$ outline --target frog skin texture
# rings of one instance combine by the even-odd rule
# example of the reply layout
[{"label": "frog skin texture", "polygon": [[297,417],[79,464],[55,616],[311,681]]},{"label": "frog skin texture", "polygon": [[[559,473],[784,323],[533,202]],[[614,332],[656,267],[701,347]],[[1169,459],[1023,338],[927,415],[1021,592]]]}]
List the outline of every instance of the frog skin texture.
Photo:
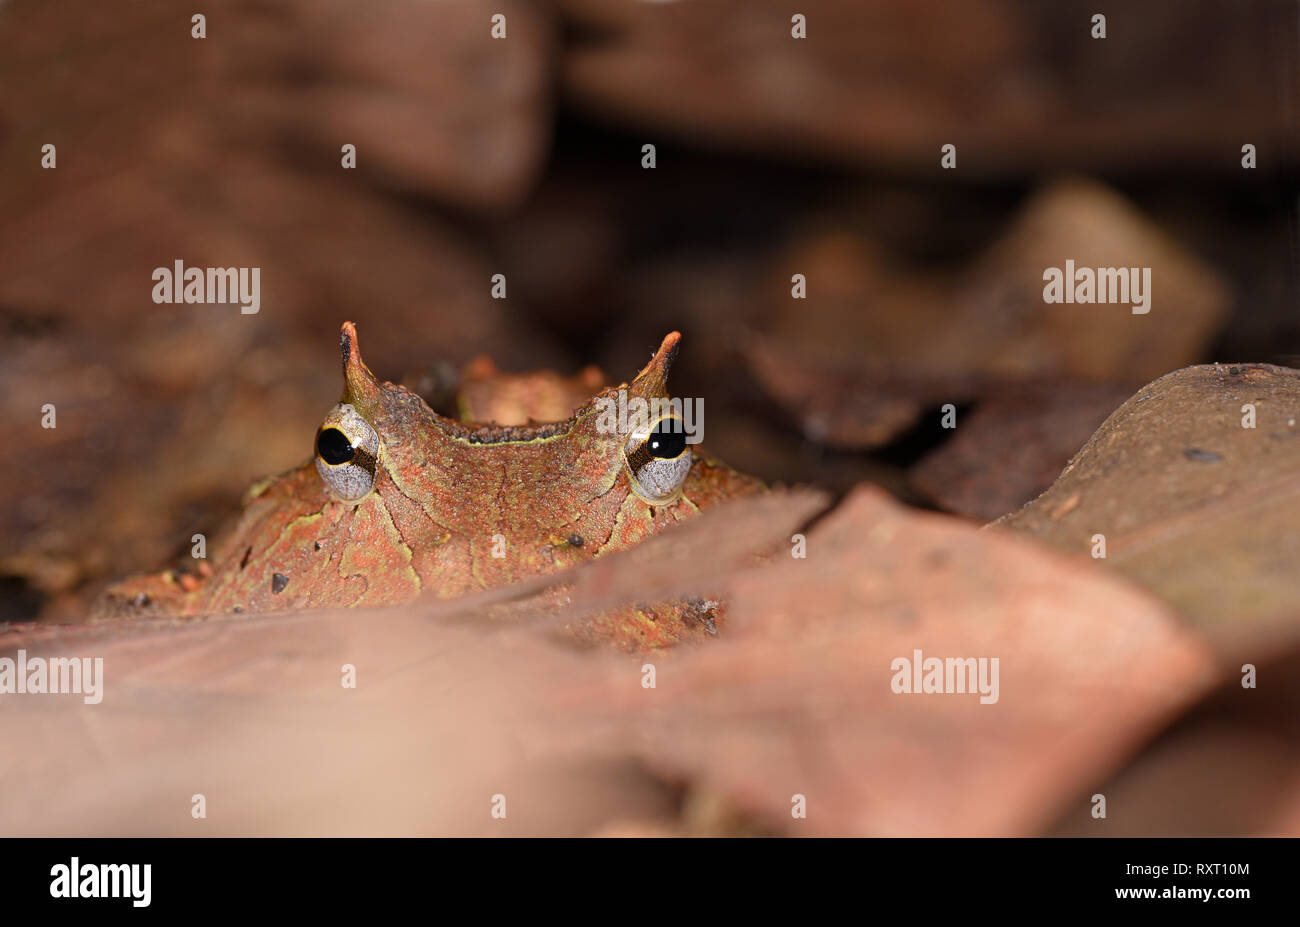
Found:
[{"label": "frog skin texture", "polygon": [[[213,560],[200,562],[198,574],[175,571],[128,579],[109,588],[96,607],[96,617],[177,617],[409,603],[422,596],[455,597],[566,569],[610,552],[623,550],[721,501],[764,491],[762,483],[702,454],[698,445],[686,445],[691,464],[677,497],[656,506],[636,491],[625,450],[629,435],[599,427],[598,401],[626,389],[628,398],[667,397],[666,377],[678,347],[679,335],[671,332],[648,364],[631,383],[604,389],[563,422],[522,426],[465,423],[436,414],[415,392],[376,378],[361,359],[355,326],[344,322],[341,334],[345,402],[377,433],[373,488],[357,501],[342,500],[326,483],[314,460],[250,489],[237,525],[214,545]],[[715,633],[723,608],[694,600],[615,609],[574,630],[580,638],[611,641],[627,649],[646,649]]]}]

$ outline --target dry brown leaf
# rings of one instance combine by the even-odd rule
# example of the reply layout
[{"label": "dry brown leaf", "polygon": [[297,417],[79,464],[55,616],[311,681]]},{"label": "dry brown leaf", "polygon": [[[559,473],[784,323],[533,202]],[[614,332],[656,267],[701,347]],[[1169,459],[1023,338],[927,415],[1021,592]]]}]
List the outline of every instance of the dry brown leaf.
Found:
[{"label": "dry brown leaf", "polygon": [[[875,491],[861,490],[819,523],[809,535],[807,560],[779,558],[771,567],[737,576],[731,588],[731,633],[716,646],[686,653],[658,667],[658,688],[649,693],[621,687],[590,695],[584,703],[605,705],[611,718],[634,718],[635,752],[653,767],[721,793],[742,810],[790,834],[925,835],[1032,834],[1047,824],[1060,803],[1111,770],[1210,681],[1208,652],[1158,602],[1097,570],[948,518],[908,511]],[[918,649],[926,656],[1000,658],[1000,699],[983,705],[977,695],[897,694],[891,691],[892,661]],[[791,800],[798,793],[807,797],[808,819],[791,820]]]},{"label": "dry brown leaf", "polygon": [[[1105,558],[1096,565],[1115,569],[1169,601],[1189,624],[1208,636],[1231,664],[1239,654],[1258,659],[1267,640],[1285,648],[1300,638],[1300,447],[1300,370],[1257,364],[1189,367],[1164,376],[1138,391],[1105,422],[1048,490],[1021,510],[998,520],[999,528],[1034,536],[1057,548],[1086,557],[1098,546],[1097,535],[1105,536]],[[1052,517],[1064,501],[1077,495],[1080,500],[1066,515]],[[1242,427],[1250,413],[1253,406],[1256,428]]]},{"label": "dry brown leaf", "polygon": [[1108,781],[1094,789],[1107,796],[1107,817],[1103,820],[1092,818],[1090,796],[1081,795],[1051,831],[1060,836],[1250,836],[1255,835],[1300,836],[1300,723],[1300,653],[1293,651],[1278,659],[1261,660],[1248,687],[1242,684],[1243,676],[1230,674],[1226,682]]}]

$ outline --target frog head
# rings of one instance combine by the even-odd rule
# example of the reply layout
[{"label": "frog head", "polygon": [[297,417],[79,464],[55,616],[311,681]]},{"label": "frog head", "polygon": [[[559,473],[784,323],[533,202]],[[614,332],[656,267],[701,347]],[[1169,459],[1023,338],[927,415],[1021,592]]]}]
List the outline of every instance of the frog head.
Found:
[{"label": "frog head", "polygon": [[[326,412],[315,433],[310,461],[251,489],[235,527],[215,541],[212,561],[201,564],[199,577],[171,572],[125,581],[108,592],[110,604],[148,600],[153,614],[182,615],[404,603],[421,596],[451,597],[561,570],[607,552],[624,550],[723,499],[762,490],[762,484],[706,457],[688,437],[681,404],[668,402],[667,377],[681,337],[671,332],[634,380],[600,391],[563,421],[519,426],[464,422],[438,415],[414,392],[376,377],[362,359],[355,325],[344,323],[340,339],[344,388],[340,402]],[[668,634],[669,621],[637,618],[655,635]]]},{"label": "frog head", "polygon": [[679,497],[692,463],[691,438],[680,401],[670,400],[666,379],[681,340],[678,332],[668,334],[651,360],[632,381],[600,392],[565,421],[515,426],[460,422],[434,413],[419,396],[401,386],[379,381],[362,360],[355,325],[344,322],[340,338],[344,386],[343,397],[323,419],[315,438],[315,467],[329,496],[339,502],[359,502],[374,492],[384,493],[387,480],[410,493],[409,497],[453,508],[444,491],[468,477],[512,468],[511,463],[529,462],[526,475],[534,481],[533,500],[549,499],[562,508],[571,508],[575,499],[606,492],[621,469],[632,490],[649,505],[668,505]]}]

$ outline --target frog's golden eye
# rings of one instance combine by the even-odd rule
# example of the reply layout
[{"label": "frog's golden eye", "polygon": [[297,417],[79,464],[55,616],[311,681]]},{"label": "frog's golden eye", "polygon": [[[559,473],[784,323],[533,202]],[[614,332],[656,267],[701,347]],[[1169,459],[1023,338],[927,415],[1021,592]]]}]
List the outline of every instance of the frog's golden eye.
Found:
[{"label": "frog's golden eye", "polygon": [[373,427],[348,404],[339,404],[327,415],[316,434],[316,468],[322,479],[333,495],[343,501],[358,501],[369,493],[374,483],[379,447],[379,437]]},{"label": "frog's golden eye", "polygon": [[665,504],[674,500],[679,493],[691,466],[692,456],[682,420],[675,416],[665,416],[657,421],[647,430],[632,433],[625,444],[624,453],[633,489],[644,499],[653,505]]}]

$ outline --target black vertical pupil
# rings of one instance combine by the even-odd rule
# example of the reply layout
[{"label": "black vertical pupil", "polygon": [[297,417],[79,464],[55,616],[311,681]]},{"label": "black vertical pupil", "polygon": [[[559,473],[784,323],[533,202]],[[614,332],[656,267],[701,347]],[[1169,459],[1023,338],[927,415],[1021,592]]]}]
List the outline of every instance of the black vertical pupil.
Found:
[{"label": "black vertical pupil", "polygon": [[648,439],[646,447],[652,457],[667,459],[672,459],[681,455],[686,447],[686,437],[679,421],[675,419],[666,419],[657,424]]},{"label": "black vertical pupil", "polygon": [[353,459],[356,452],[346,435],[337,428],[328,428],[320,431],[317,438],[317,453],[327,464],[338,465],[347,463]]}]

